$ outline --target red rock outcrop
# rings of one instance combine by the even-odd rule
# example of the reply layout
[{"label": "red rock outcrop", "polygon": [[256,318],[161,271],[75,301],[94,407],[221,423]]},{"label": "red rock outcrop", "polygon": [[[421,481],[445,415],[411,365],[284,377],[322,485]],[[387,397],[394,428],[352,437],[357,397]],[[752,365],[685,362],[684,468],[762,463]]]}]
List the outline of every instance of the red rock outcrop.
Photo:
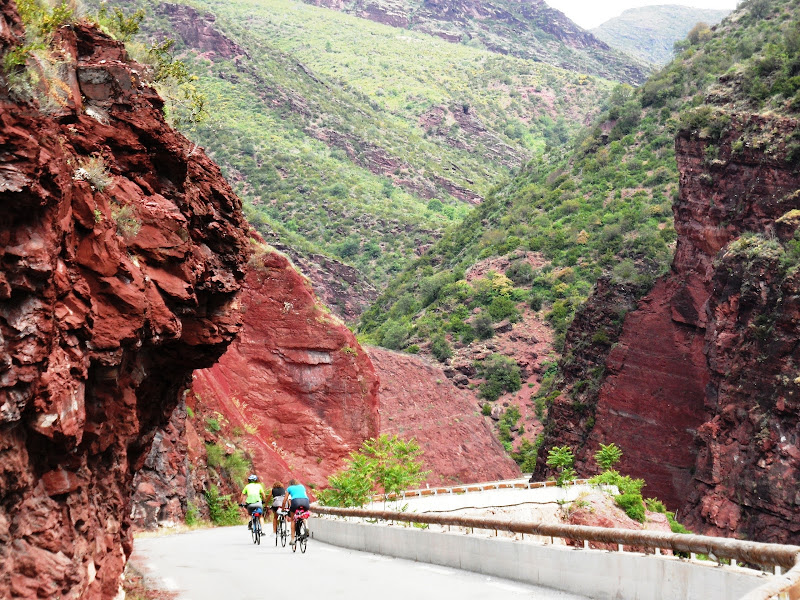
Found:
[{"label": "red rock outcrop", "polygon": [[187,45],[201,53],[214,53],[226,58],[232,58],[244,55],[249,56],[245,50],[218,30],[215,25],[216,17],[210,13],[202,13],[192,7],[182,4],[162,3],[157,6],[157,12],[167,17],[172,25],[179,33],[181,38]]},{"label": "red rock outcrop", "polygon": [[[63,62],[56,107],[12,101],[6,87],[0,88],[0,379],[0,598],[113,598],[118,594],[123,566],[132,547],[130,524],[130,488],[134,473],[142,464],[157,428],[165,424],[197,366],[210,367],[239,330],[238,293],[248,252],[240,203],[209,158],[165,124],[158,95],[139,80],[140,67],[130,63],[122,45],[84,24],[61,27],[54,36],[54,57]],[[3,1],[0,5],[0,51],[23,42],[23,33],[12,4]]]},{"label": "red rock outcrop", "polygon": [[[800,503],[791,483],[800,475],[797,365],[800,360],[798,339],[797,211],[800,206],[800,176],[795,148],[798,122],[791,119],[734,114],[717,141],[698,131],[682,131],[675,145],[681,177],[680,196],[674,207],[678,244],[671,274],[659,282],[628,317],[620,340],[605,362],[606,374],[593,417],[596,423],[579,452],[584,464],[600,442],[615,442],[624,450],[623,471],[647,480],[647,493],[664,499],[671,508],[679,508],[689,525],[705,532],[769,541],[800,542]],[[564,405],[570,400],[561,397],[557,422],[551,421],[546,446],[558,445],[560,432],[579,429],[579,416]]]},{"label": "red rock outcrop", "polygon": [[256,472],[265,480],[297,478],[318,485],[326,483],[328,475],[336,471],[351,451],[357,450],[365,439],[377,435],[379,428],[378,401],[378,381],[369,359],[347,327],[317,303],[309,282],[279,252],[262,251],[251,261],[242,302],[244,321],[242,333],[215,366],[195,373],[193,389],[206,406],[215,406],[228,422],[244,431],[241,444],[253,458]]},{"label": "red rock outcrop", "polygon": [[457,388],[451,384],[440,367],[429,364],[421,357],[371,347],[367,349],[380,379],[379,399],[382,418],[381,432],[416,439],[423,451],[422,460],[426,469],[432,470],[427,482],[432,485],[448,485],[520,477],[519,467],[510,459],[493,433],[487,417],[482,417],[472,393]]}]

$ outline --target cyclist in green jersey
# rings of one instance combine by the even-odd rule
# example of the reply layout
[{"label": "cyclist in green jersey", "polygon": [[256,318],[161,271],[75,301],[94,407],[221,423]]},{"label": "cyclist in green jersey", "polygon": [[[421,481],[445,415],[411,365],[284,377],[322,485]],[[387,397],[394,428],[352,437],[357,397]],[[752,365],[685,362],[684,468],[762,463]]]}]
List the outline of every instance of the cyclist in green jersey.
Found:
[{"label": "cyclist in green jersey", "polygon": [[[257,508],[261,509],[260,521],[263,531],[263,505],[267,498],[265,490],[255,474],[251,474],[248,478],[248,483],[241,492],[241,503],[246,505],[249,515],[252,515]],[[248,527],[250,526],[248,522]]]}]

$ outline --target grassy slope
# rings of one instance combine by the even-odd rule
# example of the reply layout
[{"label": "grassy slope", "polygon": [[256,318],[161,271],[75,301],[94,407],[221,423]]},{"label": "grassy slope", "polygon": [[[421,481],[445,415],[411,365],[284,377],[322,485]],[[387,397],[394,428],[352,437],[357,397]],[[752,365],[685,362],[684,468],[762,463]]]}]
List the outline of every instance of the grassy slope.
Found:
[{"label": "grassy slope", "polygon": [[[216,26],[248,52],[250,59],[235,62],[217,57],[191,59],[201,89],[208,95],[212,118],[190,134],[221,164],[248,204],[248,215],[253,223],[279,230],[288,243],[336,256],[360,268],[378,287],[408,262],[418,249],[434,242],[447,225],[460,219],[468,209],[449,192],[462,189],[480,196],[496,181],[547,144],[559,144],[590,117],[611,86],[609,82],[527,61],[451,44],[429,36],[405,32],[335,12],[282,0],[195,3],[218,16]],[[431,109],[439,107],[444,117],[438,127],[425,127],[421,124]],[[460,127],[452,115],[466,109],[477,128]],[[158,26],[169,33],[171,25],[162,17]]]},{"label": "grassy slope", "polygon": [[339,9],[357,15],[368,15],[371,19],[407,23],[408,30],[434,34],[450,40],[459,40],[462,44],[511,55],[632,84],[641,82],[650,70],[649,66],[598,41],[558,11],[543,2],[520,2],[513,0],[492,0],[488,2],[460,0],[432,3],[421,0],[357,0],[337,6],[338,2],[330,0],[303,0],[310,4],[335,6]]},{"label": "grassy slope", "polygon": [[[712,131],[719,123],[712,108],[702,106],[707,96],[735,109],[797,112],[800,107],[800,28],[797,21],[798,0],[779,2],[751,1],[721,26],[711,39],[691,47],[636,91],[622,86],[616,89],[596,126],[585,131],[569,154],[532,161],[514,181],[493,191],[485,203],[400,276],[363,317],[360,326],[363,337],[371,341],[400,347],[444,335],[448,341],[471,339],[476,333],[458,307],[490,313],[496,298],[527,299],[536,308],[542,303],[548,319],[562,338],[577,307],[584,302],[598,276],[607,272],[617,283],[629,282],[646,291],[648,282],[666,270],[672,255],[674,238],[671,202],[678,189],[673,146],[674,131],[687,123]],[[550,264],[521,278],[520,273],[508,273],[518,280],[513,288],[489,290],[460,280],[465,270],[481,258],[508,255],[517,248],[541,252]]]},{"label": "grassy slope", "polygon": [[662,5],[635,8],[624,11],[621,15],[605,22],[591,31],[597,38],[617,49],[650,64],[662,66],[674,58],[673,43],[684,39],[695,24],[703,22],[711,26],[720,22],[731,11],[723,10],[700,9],[676,5]]}]

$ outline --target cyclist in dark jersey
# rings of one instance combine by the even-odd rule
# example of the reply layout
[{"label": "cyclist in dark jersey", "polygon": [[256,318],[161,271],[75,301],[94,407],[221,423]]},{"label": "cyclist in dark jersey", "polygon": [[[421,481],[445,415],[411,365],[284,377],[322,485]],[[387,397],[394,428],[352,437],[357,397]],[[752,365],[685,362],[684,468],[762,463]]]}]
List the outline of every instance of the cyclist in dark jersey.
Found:
[{"label": "cyclist in dark jersey", "polygon": [[[293,518],[296,511],[300,508],[309,509],[310,505],[308,496],[305,487],[296,480],[292,479],[288,488],[286,488],[286,494],[283,503],[285,509],[288,505],[290,522],[293,522]],[[294,545],[296,536],[296,523],[291,529],[291,544]]]},{"label": "cyclist in dark jersey", "polygon": [[277,533],[277,511],[282,507],[285,494],[285,489],[280,481],[273,482],[271,493],[272,500],[271,507],[272,515],[273,533]]}]

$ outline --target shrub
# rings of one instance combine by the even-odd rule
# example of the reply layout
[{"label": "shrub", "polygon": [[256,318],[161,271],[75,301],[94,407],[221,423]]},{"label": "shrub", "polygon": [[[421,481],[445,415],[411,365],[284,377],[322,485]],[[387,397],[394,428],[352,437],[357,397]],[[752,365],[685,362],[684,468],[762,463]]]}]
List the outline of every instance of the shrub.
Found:
[{"label": "shrub", "polygon": [[209,467],[216,468],[221,467],[223,462],[224,450],[222,446],[218,444],[206,444],[206,451],[207,463]]},{"label": "shrub", "polygon": [[522,285],[530,283],[534,277],[534,271],[532,266],[528,262],[519,260],[511,264],[504,274],[517,285]]},{"label": "shrub", "polygon": [[130,205],[121,206],[117,205],[112,205],[112,217],[116,224],[118,231],[123,237],[127,239],[135,237],[138,233],[141,227],[141,223],[136,216],[133,207]]},{"label": "shrub", "polygon": [[206,419],[206,429],[213,433],[218,433],[221,429],[221,425],[218,419],[210,417]]},{"label": "shrub", "polygon": [[436,359],[440,362],[444,362],[448,358],[452,357],[453,353],[452,348],[443,334],[437,334],[432,338],[431,345],[431,352]]},{"label": "shrub", "polygon": [[404,346],[410,333],[409,327],[402,322],[390,321],[385,328],[380,342],[383,347],[394,350],[399,350]]},{"label": "shrub", "polygon": [[232,501],[231,496],[227,495],[220,495],[219,490],[214,484],[205,493],[205,497],[209,507],[210,518],[212,523],[219,526],[240,525],[243,521],[238,505]]},{"label": "shrub", "polygon": [[479,373],[486,381],[479,386],[479,395],[487,400],[494,401],[504,392],[514,392],[521,388],[520,368],[513,359],[497,354],[492,354],[482,362],[476,364]]},{"label": "shrub", "polygon": [[75,172],[73,178],[77,180],[83,180],[88,181],[94,190],[102,192],[107,187],[111,184],[113,180],[105,165],[103,158],[99,154],[82,160],[79,167]]},{"label": "shrub", "polygon": [[488,403],[484,403],[482,407],[482,411],[481,411],[484,416],[490,416],[492,411],[492,405],[487,402]]},{"label": "shrub", "polygon": [[615,504],[625,511],[625,512],[630,518],[639,522],[644,522],[645,518],[645,509],[642,497],[640,494],[621,494],[615,497]]},{"label": "shrub", "polygon": [[491,317],[495,321],[499,321],[504,319],[508,319],[514,322],[519,320],[520,315],[515,302],[510,298],[503,296],[497,296],[492,300],[487,309]]},{"label": "shrub", "polygon": [[648,511],[664,514],[666,514],[666,506],[661,501],[656,498],[646,498],[645,503],[646,507]]},{"label": "shrub", "polygon": [[494,334],[491,317],[486,312],[482,312],[473,319],[472,328],[479,339],[486,339],[491,338]]},{"label": "shrub", "polygon": [[195,504],[188,500],[187,504],[187,508],[185,514],[185,521],[186,525],[191,526],[197,525],[201,522],[199,510]]}]

